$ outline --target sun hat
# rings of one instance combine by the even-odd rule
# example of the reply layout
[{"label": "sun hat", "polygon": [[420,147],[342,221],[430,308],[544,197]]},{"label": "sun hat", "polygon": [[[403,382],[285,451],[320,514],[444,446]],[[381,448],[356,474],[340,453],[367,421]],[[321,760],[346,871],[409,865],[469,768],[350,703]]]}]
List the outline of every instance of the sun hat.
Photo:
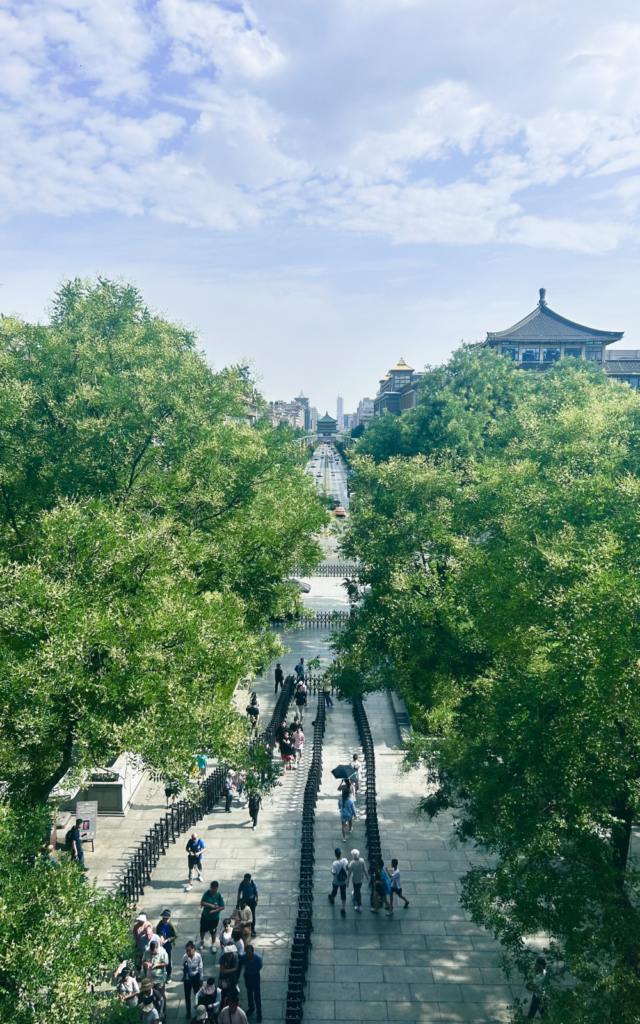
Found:
[{"label": "sun hat", "polygon": [[161,917],[164,918],[170,918],[171,916],[171,911],[168,909],[166,909],[162,912]]},{"label": "sun hat", "polygon": [[224,948],[224,952],[227,953],[236,953],[237,951],[237,946],[232,943],[227,945]]},{"label": "sun hat", "polygon": [[151,991],[153,987],[152,979],[147,978],[142,980],[140,984],[140,988],[141,992]]},{"label": "sun hat", "polygon": [[351,855],[356,859],[358,859],[360,855],[359,852],[359,850],[355,849],[351,851]]},{"label": "sun hat", "polygon": [[207,1020],[207,1008],[203,1004],[199,1004],[196,1008],[196,1020]]},{"label": "sun hat", "polygon": [[145,923],[147,920],[146,914],[142,913],[136,917],[135,921]]}]

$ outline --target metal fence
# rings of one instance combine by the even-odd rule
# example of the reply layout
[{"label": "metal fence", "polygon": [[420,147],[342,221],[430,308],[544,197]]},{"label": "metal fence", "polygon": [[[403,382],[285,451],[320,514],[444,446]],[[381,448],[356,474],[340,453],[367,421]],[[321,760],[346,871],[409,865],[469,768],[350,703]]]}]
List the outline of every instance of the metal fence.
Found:
[{"label": "metal fence", "polygon": [[335,612],[315,612],[311,615],[298,618],[275,618],[270,621],[275,624],[284,624],[296,628],[330,627],[334,629],[339,629],[344,627],[348,621],[351,613],[347,611],[337,611]]},{"label": "metal fence", "polygon": [[302,821],[300,876],[297,919],[295,925],[289,964],[286,1004],[286,1024],[297,1024],[303,1017],[304,990],[311,946],[314,873],[314,836],[315,810],[322,777],[322,747],[326,723],[325,697],[320,689],[314,728],[313,750],[304,793]]},{"label": "metal fence", "polygon": [[[223,785],[227,768],[217,766],[209,777],[198,784],[198,794],[195,799],[181,799],[172,805],[162,819],[154,824],[131,856],[119,885],[119,893],[129,902],[137,902],[144,894],[144,887],[151,881],[151,875],[161,856],[166,853],[170,843],[175,843],[180,835],[192,829],[198,821],[211,812],[223,793]],[[287,676],[268,725],[263,732],[249,741],[249,748],[273,746],[276,729],[286,715],[295,689],[295,676]]]},{"label": "metal fence", "polygon": [[356,575],[360,568],[360,563],[354,562],[336,562],[334,563],[322,563],[318,565],[310,576],[301,572],[300,566],[294,566],[291,570],[290,576],[305,576],[305,578],[320,577],[335,577],[350,578]]},{"label": "metal fence", "polygon": [[374,878],[381,861],[381,846],[377,810],[375,760],[374,746],[366,713],[361,697],[353,697],[352,702],[352,711],[365,759],[366,775],[365,805],[366,809],[366,818],[365,825],[369,864],[370,881]]}]

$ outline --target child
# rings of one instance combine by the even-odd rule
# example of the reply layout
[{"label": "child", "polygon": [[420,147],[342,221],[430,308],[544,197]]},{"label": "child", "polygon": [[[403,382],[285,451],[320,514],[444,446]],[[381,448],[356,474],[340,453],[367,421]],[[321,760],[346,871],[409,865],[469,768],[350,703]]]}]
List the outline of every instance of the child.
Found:
[{"label": "child", "polygon": [[408,900],[403,896],[402,891],[401,874],[398,865],[398,859],[391,859],[392,874],[390,888],[390,905],[393,910],[393,900],[395,895],[404,901],[404,909],[407,909],[410,905]]}]

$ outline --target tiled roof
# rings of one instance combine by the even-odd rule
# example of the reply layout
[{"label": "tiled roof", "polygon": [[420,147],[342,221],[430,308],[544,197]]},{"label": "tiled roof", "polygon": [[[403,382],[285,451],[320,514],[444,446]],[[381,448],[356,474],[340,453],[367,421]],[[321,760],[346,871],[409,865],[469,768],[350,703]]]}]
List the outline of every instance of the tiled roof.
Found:
[{"label": "tiled roof", "polygon": [[622,361],[614,360],[608,360],[603,364],[606,373],[610,375],[622,375],[631,374],[636,375],[640,374],[640,360],[626,360]]},{"label": "tiled roof", "polygon": [[621,339],[624,332],[615,332],[596,330],[571,321],[554,312],[546,305],[544,289],[540,289],[540,300],[535,310],[522,320],[509,329],[499,332],[487,332],[487,337],[484,344],[516,342],[533,342],[540,343],[547,342],[570,343],[574,341],[581,344],[589,341],[610,344]]},{"label": "tiled roof", "polygon": [[317,424],[323,424],[327,425],[332,424],[337,424],[337,419],[333,419],[326,411],[325,415],[317,420]]}]

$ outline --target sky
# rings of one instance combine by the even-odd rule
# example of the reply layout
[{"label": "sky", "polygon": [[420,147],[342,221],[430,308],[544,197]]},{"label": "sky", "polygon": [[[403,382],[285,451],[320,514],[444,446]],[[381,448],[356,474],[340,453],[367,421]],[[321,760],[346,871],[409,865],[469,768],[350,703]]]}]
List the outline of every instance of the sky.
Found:
[{"label": "sky", "polygon": [[457,345],[508,327],[533,309],[543,286],[550,308],[591,327],[626,331],[621,347],[640,348],[640,6],[627,0],[528,0],[256,0],[251,4],[207,0],[0,0],[0,312],[46,321],[48,302],[61,279],[98,273],[136,282],[150,305],[200,331],[200,345],[215,366],[250,359],[267,399],[290,399],[302,390],[320,410],[334,413],[338,391],[350,412],[401,356],[416,369],[442,362]]}]

